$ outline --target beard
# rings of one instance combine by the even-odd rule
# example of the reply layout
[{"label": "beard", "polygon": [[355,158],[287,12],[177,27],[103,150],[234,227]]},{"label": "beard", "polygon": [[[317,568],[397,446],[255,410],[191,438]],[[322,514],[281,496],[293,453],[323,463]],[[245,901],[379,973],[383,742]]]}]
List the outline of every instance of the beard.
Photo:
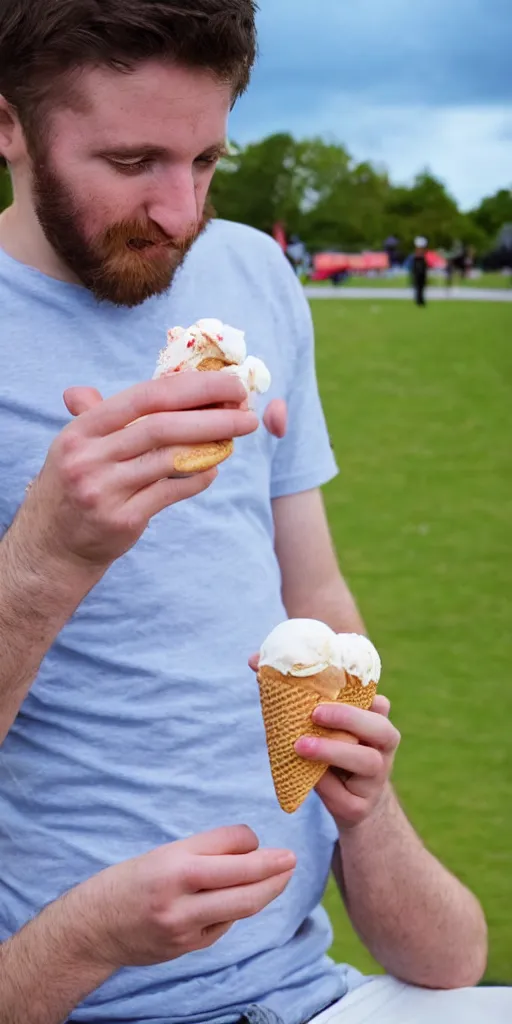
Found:
[{"label": "beard", "polygon": [[84,213],[73,193],[51,165],[47,154],[39,152],[33,162],[33,176],[35,211],[44,235],[56,253],[84,286],[100,301],[106,301],[118,306],[135,307],[149,298],[166,292],[192,246],[208,225],[214,214],[213,208],[207,203],[199,222],[181,239],[171,239],[149,220],[127,220],[112,223],[92,238],[88,238],[83,229]]}]

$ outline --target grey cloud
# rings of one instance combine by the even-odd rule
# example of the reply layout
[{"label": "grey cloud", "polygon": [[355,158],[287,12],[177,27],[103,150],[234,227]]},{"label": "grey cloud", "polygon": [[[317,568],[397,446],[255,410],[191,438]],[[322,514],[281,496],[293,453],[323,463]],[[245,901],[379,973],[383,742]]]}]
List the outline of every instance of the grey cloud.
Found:
[{"label": "grey cloud", "polygon": [[358,0],[350,5],[340,0],[263,0],[260,21],[261,60],[255,76],[254,92],[258,92],[260,104],[275,103],[278,91],[284,100],[291,96],[313,108],[325,96],[339,91],[383,103],[443,105],[485,103],[505,103],[512,100],[511,50],[512,36],[512,2],[508,0],[433,0],[418,3],[411,0]]}]

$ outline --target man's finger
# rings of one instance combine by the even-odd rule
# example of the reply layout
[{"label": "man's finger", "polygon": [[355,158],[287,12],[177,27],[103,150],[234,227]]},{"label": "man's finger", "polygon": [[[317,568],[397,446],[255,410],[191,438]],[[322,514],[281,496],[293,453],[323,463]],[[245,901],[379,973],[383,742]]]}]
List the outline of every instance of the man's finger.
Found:
[{"label": "man's finger", "polygon": [[288,850],[259,849],[242,855],[206,856],[196,857],[190,862],[188,880],[192,891],[213,890],[253,884],[294,869],[296,865],[296,857]]},{"label": "man's finger", "polygon": [[252,829],[245,825],[223,827],[182,840],[181,845],[186,846],[190,853],[209,856],[216,856],[246,854],[257,850],[259,846],[259,841]]},{"label": "man's finger", "polygon": [[104,458],[118,462],[134,459],[154,450],[180,446],[198,445],[243,436],[253,432],[258,428],[259,422],[255,413],[238,409],[218,409],[208,408],[203,410],[191,410],[167,413],[155,413],[105,438],[103,445]]},{"label": "man's finger", "polygon": [[75,417],[87,412],[92,409],[103,401],[102,395],[97,389],[90,387],[72,387],[65,391],[63,397],[66,406],[71,415]]},{"label": "man's finger", "polygon": [[301,738],[295,745],[295,750],[299,757],[309,761],[322,762],[345,772],[366,778],[373,778],[378,776],[382,770],[384,762],[382,753],[374,748],[360,744],[355,745],[342,740],[334,740],[307,736]]},{"label": "man's finger", "polygon": [[243,384],[234,376],[217,372],[195,372],[189,371],[138,384],[104,401],[87,412],[82,419],[83,430],[90,436],[105,436],[131,424],[138,419],[155,413],[180,411],[220,405],[227,402],[240,405],[247,395]]},{"label": "man's finger", "polygon": [[371,710],[375,713],[382,715],[384,717],[389,718],[390,713],[391,709],[391,704],[390,700],[386,697],[382,695],[377,695],[374,700],[372,706]]},{"label": "man's finger", "polygon": [[288,412],[286,402],[282,399],[274,399],[268,405],[264,415],[263,421],[266,428],[275,438],[282,439],[286,435],[287,429]]},{"label": "man's finger", "polygon": [[130,498],[126,504],[126,509],[131,518],[142,523],[150,519],[170,506],[199,495],[210,487],[218,475],[218,470],[215,468],[207,471],[183,478],[163,479],[139,491]]},{"label": "man's finger", "polygon": [[253,654],[249,659],[249,663],[248,661],[249,666],[254,672],[258,672],[259,662],[259,654]]},{"label": "man's finger", "polygon": [[202,927],[216,924],[225,920],[236,921],[245,919],[253,916],[260,912],[282,894],[293,876],[293,869],[255,884],[201,893],[191,898],[197,901],[197,921]]},{"label": "man's finger", "polygon": [[398,747],[400,740],[400,733],[384,715],[371,711],[367,711],[341,703],[320,704],[314,711],[312,716],[315,724],[323,726],[329,729],[345,730],[356,736],[361,743],[378,749],[386,753],[393,752]]}]

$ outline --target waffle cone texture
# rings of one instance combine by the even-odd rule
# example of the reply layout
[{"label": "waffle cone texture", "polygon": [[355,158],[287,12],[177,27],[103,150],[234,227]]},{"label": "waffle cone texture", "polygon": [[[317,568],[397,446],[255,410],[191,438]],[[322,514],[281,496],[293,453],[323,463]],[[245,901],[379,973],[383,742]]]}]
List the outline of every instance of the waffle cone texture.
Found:
[{"label": "waffle cone texture", "polygon": [[331,668],[314,676],[300,678],[283,674],[267,665],[258,670],[258,681],[270,763],[276,794],[281,807],[286,813],[294,813],[330,767],[325,763],[305,761],[296,754],[294,745],[302,736],[318,736],[332,739],[336,736],[349,742],[358,742],[351,734],[341,734],[315,725],[312,720],[312,714],[317,705],[332,702],[347,704],[367,710],[371,708],[378,686],[372,682],[365,687],[357,677],[351,676],[343,670]]}]

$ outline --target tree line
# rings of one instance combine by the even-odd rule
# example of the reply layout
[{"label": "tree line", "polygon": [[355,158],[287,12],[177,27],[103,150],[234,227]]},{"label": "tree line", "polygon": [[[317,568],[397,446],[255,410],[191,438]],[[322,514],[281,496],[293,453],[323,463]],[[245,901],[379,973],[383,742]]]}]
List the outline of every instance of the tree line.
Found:
[{"label": "tree line", "polygon": [[354,161],[344,146],[317,138],[298,140],[283,132],[243,147],[232,145],[230,156],[222,162],[213,181],[212,199],[218,215],[228,219],[242,221],[269,233],[276,222],[283,222],[289,235],[298,234],[312,252],[333,248],[349,251],[381,248],[387,237],[395,235],[403,252],[409,252],[417,235],[425,235],[432,247],[450,250],[457,241],[473,248],[480,255],[491,249],[503,224],[512,222],[512,190],[503,189],[469,212],[462,212],[443,184],[428,171],[418,174],[410,186],[394,185],[386,171],[367,161]]},{"label": "tree line", "polygon": [[[502,226],[512,222],[512,190],[504,188],[469,212],[462,212],[443,184],[428,171],[418,174],[410,186],[394,185],[386,171],[367,161],[354,161],[344,146],[317,138],[298,140],[282,132],[243,147],[231,144],[229,156],[222,160],[212,185],[212,202],[219,216],[248,224],[269,233],[277,222],[283,223],[289,235],[298,234],[312,252],[330,249],[353,251],[381,248],[386,238],[393,234],[405,253],[409,252],[416,235],[425,235],[432,247],[450,250],[457,241],[473,248],[480,256],[491,249]],[[0,168],[0,211],[12,201],[8,174]]]}]

